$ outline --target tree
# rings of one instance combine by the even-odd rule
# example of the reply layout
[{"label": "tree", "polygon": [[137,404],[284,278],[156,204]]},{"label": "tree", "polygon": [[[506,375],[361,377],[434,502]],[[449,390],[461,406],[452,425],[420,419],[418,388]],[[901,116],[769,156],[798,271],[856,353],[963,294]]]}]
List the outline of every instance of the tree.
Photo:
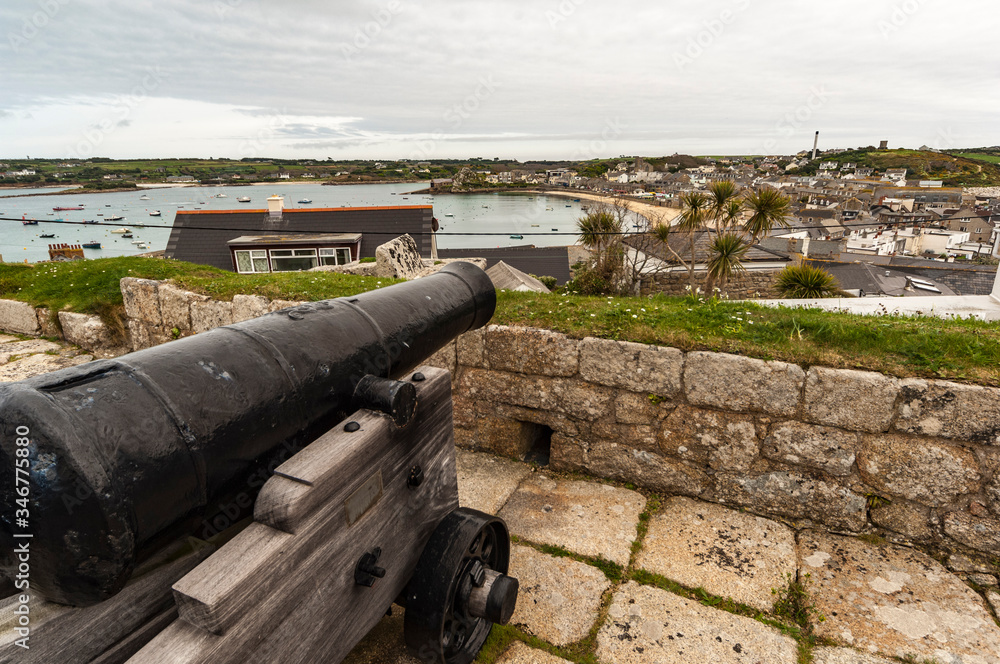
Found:
[{"label": "tree", "polygon": [[779,293],[783,298],[808,299],[830,297],[840,292],[839,283],[830,273],[822,269],[806,265],[787,266],[778,276],[775,284]]},{"label": "tree", "polygon": [[[592,263],[587,269],[578,274],[570,288],[586,294],[614,293],[623,294],[636,294],[644,277],[669,269],[671,265],[656,257],[669,237],[670,225],[659,219],[650,220],[632,211],[625,199],[618,197],[607,203],[599,204],[577,222],[581,244],[592,251]],[[636,233],[627,230],[638,226]]]},{"label": "tree", "polygon": [[717,236],[712,245],[712,256],[707,265],[708,277],[707,289],[711,292],[717,282],[720,288],[724,288],[729,279],[733,274],[746,271],[742,261],[750,247],[740,236],[735,233],[728,232]]}]

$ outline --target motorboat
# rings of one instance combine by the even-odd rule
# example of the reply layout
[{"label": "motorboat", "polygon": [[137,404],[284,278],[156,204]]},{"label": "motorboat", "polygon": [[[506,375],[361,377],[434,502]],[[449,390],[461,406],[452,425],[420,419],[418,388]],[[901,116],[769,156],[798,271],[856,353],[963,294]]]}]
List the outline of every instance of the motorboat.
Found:
[{"label": "motorboat", "polygon": [[238,202],[245,203],[251,202],[251,198],[248,196],[238,197],[237,200]]},{"label": "motorboat", "polygon": [[513,234],[515,235],[510,235],[510,239],[522,240],[523,239],[523,235],[517,234]]},{"label": "motorboat", "polygon": [[129,229],[123,227],[121,228],[114,229],[110,231],[113,234],[125,234],[129,232]]},{"label": "motorboat", "polygon": [[149,211],[149,216],[154,217],[159,217],[161,216],[161,212],[159,210]]},{"label": "motorboat", "polygon": [[102,247],[101,243],[97,241],[86,242],[81,244],[82,247],[88,249],[101,249]]},{"label": "motorboat", "polygon": [[297,201],[300,204],[311,204],[313,200],[309,199],[301,199]]},{"label": "motorboat", "polygon": [[121,238],[132,238],[134,237],[133,233],[129,232],[122,234]]},{"label": "motorboat", "polygon": [[126,218],[124,216],[118,215],[106,215],[105,217],[105,221],[118,221],[123,220]]},{"label": "motorboat", "polygon": [[151,200],[149,196],[144,194],[144,195],[141,196],[139,200],[146,201]]},{"label": "motorboat", "polygon": [[44,233],[39,235],[40,238],[54,238],[57,236],[53,233]]},{"label": "motorboat", "polygon": [[53,211],[73,211],[82,210],[85,208],[82,206],[69,206],[67,207],[52,207]]}]

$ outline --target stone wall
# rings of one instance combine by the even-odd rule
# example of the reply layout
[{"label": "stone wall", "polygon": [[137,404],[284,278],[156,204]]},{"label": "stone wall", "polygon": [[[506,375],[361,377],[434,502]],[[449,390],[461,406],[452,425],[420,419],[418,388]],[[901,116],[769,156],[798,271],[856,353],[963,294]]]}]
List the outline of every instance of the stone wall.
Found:
[{"label": "stone wall", "polygon": [[875,373],[817,367],[805,370],[797,365],[708,352],[683,352],[677,349],[591,338],[576,340],[545,330],[491,326],[465,335],[436,355],[432,362],[454,372],[456,435],[459,445],[519,458],[526,454],[539,437],[551,434],[551,467],[632,483],[668,494],[697,497],[840,532],[879,531],[891,539],[947,549],[964,547],[1000,555],[1000,390],[935,380],[899,379]]},{"label": "stone wall", "polygon": [[[547,330],[493,326],[465,334],[438,352],[429,362],[453,372],[456,434],[458,445],[521,458],[541,439],[549,441],[552,468],[630,482],[652,490],[744,507],[751,511],[841,532],[879,531],[891,539],[947,549],[963,547],[1000,556],[1000,389],[932,380],[894,378],[875,373],[815,367],[805,370],[793,364],[592,338],[577,340]],[[165,283],[131,278],[121,280],[132,351],[299,304],[251,295],[236,295],[232,302],[215,301]],[[114,356],[129,349],[113,348],[98,318],[60,311],[63,335],[76,344]],[[16,332],[54,334],[48,311],[0,300],[0,327]]]},{"label": "stone wall", "polygon": [[[736,274],[730,279],[723,290],[730,299],[751,299],[762,298],[771,299],[779,297],[773,283],[780,270],[756,270]],[[641,284],[641,295],[649,295],[655,293],[678,296],[686,295],[690,280],[687,271],[678,271],[657,274],[644,279]],[[702,292],[706,292],[706,273],[702,271],[695,274],[696,287],[701,288]]]}]

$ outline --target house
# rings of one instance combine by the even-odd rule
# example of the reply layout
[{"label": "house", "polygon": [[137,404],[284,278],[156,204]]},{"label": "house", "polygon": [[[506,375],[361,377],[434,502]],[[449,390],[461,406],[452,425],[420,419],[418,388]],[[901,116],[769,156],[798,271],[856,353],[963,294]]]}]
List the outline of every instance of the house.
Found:
[{"label": "house", "polygon": [[[278,271],[308,264],[339,264],[347,258],[346,248],[353,260],[374,256],[376,247],[403,234],[412,235],[423,258],[431,258],[434,247],[433,234],[437,227],[432,205],[335,208],[315,208],[285,209],[283,197],[273,196],[268,199],[268,209],[210,210],[182,210],[177,212],[165,252],[165,257],[236,271],[250,259],[249,272],[264,271],[265,260],[269,271],[273,271],[277,259]],[[309,241],[305,235],[315,236]],[[237,251],[250,253],[237,255]]]},{"label": "house", "polygon": [[359,259],[362,233],[335,233],[331,234],[271,234],[251,236],[241,236],[228,241],[227,245],[230,251],[233,269],[240,274],[265,273],[307,270],[318,266],[343,265]]},{"label": "house", "polygon": [[[969,241],[976,243],[990,243],[994,230],[993,215],[984,214],[968,207],[963,207],[953,215],[944,220],[944,226],[949,230],[969,233]],[[1000,215],[995,215],[996,221],[1000,223]]]}]

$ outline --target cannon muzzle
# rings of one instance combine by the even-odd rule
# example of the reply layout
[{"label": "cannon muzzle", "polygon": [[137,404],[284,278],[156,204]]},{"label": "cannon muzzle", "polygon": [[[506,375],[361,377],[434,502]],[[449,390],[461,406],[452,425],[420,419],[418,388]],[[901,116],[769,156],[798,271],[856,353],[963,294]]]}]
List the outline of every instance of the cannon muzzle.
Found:
[{"label": "cannon muzzle", "polygon": [[[54,601],[81,607],[99,602],[120,591],[141,559],[178,535],[202,533],[212,514],[249,507],[272,468],[359,406],[355,392],[378,392],[378,382],[365,377],[399,378],[463,332],[484,326],[495,311],[494,285],[483,271],[468,263],[453,263],[434,275],[351,297],[306,304],[105,361],[99,361],[0,386],[0,490],[5,506],[0,519],[0,572],[14,580],[22,570],[15,548],[30,548],[30,589]],[[390,392],[385,397],[397,425],[406,424],[407,394]]]}]

